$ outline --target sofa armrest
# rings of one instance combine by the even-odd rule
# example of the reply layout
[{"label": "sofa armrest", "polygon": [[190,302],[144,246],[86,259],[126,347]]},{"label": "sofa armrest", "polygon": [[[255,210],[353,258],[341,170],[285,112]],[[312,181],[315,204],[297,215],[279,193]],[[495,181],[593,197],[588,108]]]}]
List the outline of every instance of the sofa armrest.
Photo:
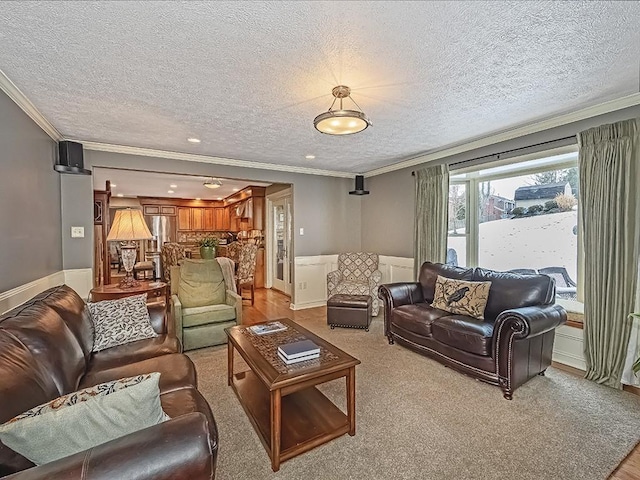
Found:
[{"label": "sofa armrest", "polygon": [[172,310],[175,323],[175,334],[179,341],[182,346],[183,342],[183,328],[182,308],[181,303],[177,295],[172,295],[171,300],[171,310]]},{"label": "sofa armrest", "polygon": [[242,322],[242,297],[237,293],[230,290],[226,290],[226,297],[225,302],[226,304],[234,307],[236,311],[236,323],[241,326]]},{"label": "sofa armrest", "polygon": [[327,293],[328,298],[335,294],[337,286],[340,282],[342,278],[341,273],[337,270],[331,271],[327,274]]},{"label": "sofa armrest", "polygon": [[566,311],[560,305],[540,305],[507,310],[501,313],[495,321],[493,334],[494,340],[493,345],[499,384],[503,390],[506,399],[510,399],[515,389],[533,375],[544,371],[551,361],[553,338],[535,338],[550,332],[566,322]]},{"label": "sofa armrest", "polygon": [[384,314],[385,334],[389,338],[390,332],[391,311],[399,306],[424,302],[424,298],[421,286],[418,282],[405,282],[401,283],[382,284],[378,290],[378,297],[384,301]]},{"label": "sofa armrest", "polygon": [[179,479],[197,480],[214,478],[217,449],[216,438],[212,443],[206,418],[203,413],[193,412],[97,446],[91,449],[45,464],[22,471],[5,478],[14,480],[65,479],[111,480],[115,478],[143,480],[148,479],[160,480]]},{"label": "sofa armrest", "polygon": [[[501,338],[500,342],[507,337],[512,336],[516,339],[521,339],[536,336],[547,332],[565,323],[567,315],[563,307],[554,304],[550,305],[533,306],[507,310],[501,313],[496,320],[494,330],[494,337]],[[499,347],[497,340],[496,347]]]}]

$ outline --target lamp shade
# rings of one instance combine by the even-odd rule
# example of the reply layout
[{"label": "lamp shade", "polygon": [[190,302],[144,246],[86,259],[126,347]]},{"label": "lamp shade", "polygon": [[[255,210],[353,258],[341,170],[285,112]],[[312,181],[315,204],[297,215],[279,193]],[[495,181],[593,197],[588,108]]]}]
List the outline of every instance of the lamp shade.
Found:
[{"label": "lamp shade", "polygon": [[107,241],[130,241],[152,239],[153,237],[146,224],[141,210],[128,209],[116,210],[113,223],[107,237]]}]

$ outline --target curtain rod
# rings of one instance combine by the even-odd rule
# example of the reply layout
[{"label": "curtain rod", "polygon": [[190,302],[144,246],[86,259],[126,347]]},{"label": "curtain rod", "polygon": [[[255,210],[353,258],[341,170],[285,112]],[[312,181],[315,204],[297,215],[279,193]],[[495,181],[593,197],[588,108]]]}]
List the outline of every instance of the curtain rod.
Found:
[{"label": "curtain rod", "polygon": [[[450,163],[449,166],[460,165],[468,163],[473,162],[487,158],[496,157],[495,159],[499,161],[500,156],[511,153],[529,149],[536,147],[567,140],[571,139],[576,140],[576,135],[571,135],[573,136],[568,136],[531,145],[525,147],[521,147],[496,153],[478,157],[474,157],[474,158],[457,162]],[[412,171],[410,175],[415,176],[415,171]]]}]

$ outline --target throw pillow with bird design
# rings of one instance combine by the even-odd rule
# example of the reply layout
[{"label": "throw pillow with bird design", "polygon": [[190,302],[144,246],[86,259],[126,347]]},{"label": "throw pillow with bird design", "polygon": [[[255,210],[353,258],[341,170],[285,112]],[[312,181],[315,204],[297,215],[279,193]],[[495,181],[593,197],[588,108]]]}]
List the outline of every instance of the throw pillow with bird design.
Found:
[{"label": "throw pillow with bird design", "polygon": [[491,282],[477,282],[457,280],[441,276],[437,276],[434,299],[431,306],[435,308],[457,314],[471,316],[478,319],[484,320],[484,313],[488,299]]}]

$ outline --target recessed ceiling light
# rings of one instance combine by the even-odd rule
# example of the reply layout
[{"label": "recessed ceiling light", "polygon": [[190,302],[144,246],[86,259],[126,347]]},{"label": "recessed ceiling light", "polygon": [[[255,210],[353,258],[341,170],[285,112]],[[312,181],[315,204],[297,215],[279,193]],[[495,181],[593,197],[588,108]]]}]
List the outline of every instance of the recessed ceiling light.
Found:
[{"label": "recessed ceiling light", "polygon": [[188,142],[193,143],[200,143],[201,141],[200,139],[193,137],[191,137],[187,139]]},{"label": "recessed ceiling light", "polygon": [[308,159],[314,159],[316,158],[315,155],[306,155],[305,158]]},{"label": "recessed ceiling light", "polygon": [[117,187],[117,185],[112,183],[112,184],[109,185],[112,187]]},{"label": "recessed ceiling light", "polygon": [[200,201],[202,199],[198,197],[199,198],[194,199],[197,201]]},{"label": "recessed ceiling light", "polygon": [[239,188],[233,188],[234,193],[235,192],[239,191]]},{"label": "recessed ceiling light", "polygon": [[117,196],[118,197],[123,197],[124,195],[122,193],[118,193]]},{"label": "recessed ceiling light", "polygon": [[174,189],[172,188],[177,188],[177,185],[176,184],[172,184],[171,183],[170,188]]},{"label": "recessed ceiling light", "polygon": [[218,197],[217,200],[223,200],[223,198],[222,197]]},{"label": "recessed ceiling light", "polygon": [[169,195],[170,194],[173,194],[175,192],[172,190],[168,190]]}]

